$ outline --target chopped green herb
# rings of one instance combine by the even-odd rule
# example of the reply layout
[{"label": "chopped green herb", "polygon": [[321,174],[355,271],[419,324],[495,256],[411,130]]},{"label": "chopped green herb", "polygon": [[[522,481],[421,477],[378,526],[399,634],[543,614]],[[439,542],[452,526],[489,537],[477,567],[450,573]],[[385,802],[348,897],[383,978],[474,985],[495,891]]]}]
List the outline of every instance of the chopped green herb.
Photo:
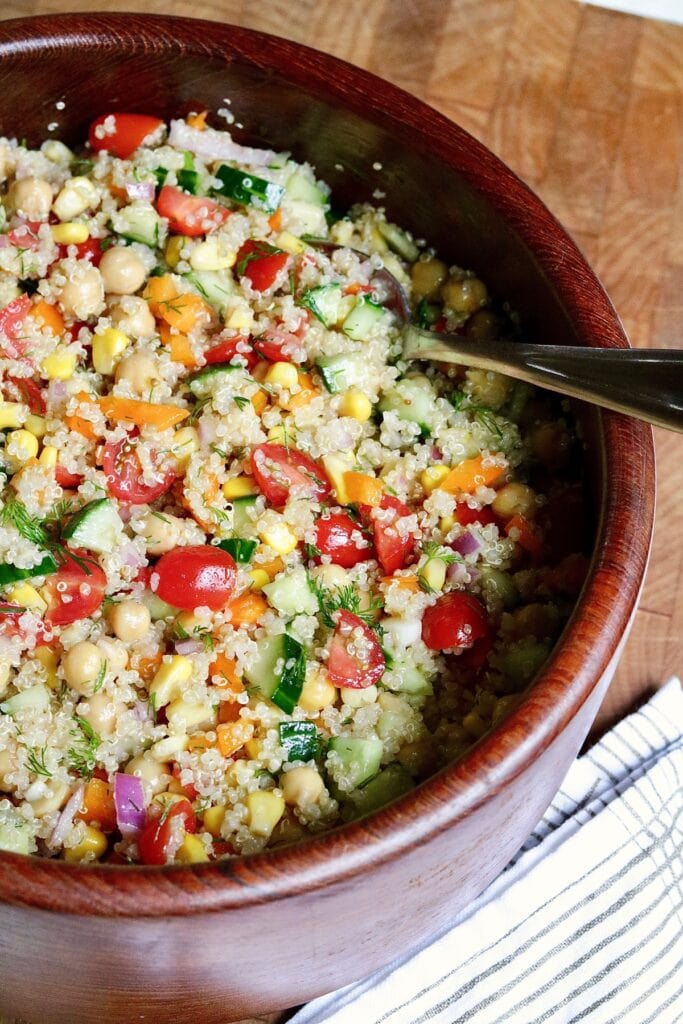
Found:
[{"label": "chopped green herb", "polygon": [[93,685],[93,693],[97,693],[101,688],[104,682],[108,668],[108,662],[104,660],[97,677]]},{"label": "chopped green herb", "polygon": [[71,734],[76,740],[75,744],[67,752],[69,769],[84,777],[92,777],[96,764],[96,752],[102,740],[87,720],[77,715],[73,716],[77,728],[72,730]]},{"label": "chopped green herb", "polygon": [[31,772],[36,775],[40,775],[46,778],[52,778],[52,772],[47,768],[45,763],[46,747],[42,747],[39,751],[33,748],[27,748],[26,761],[26,765]]}]

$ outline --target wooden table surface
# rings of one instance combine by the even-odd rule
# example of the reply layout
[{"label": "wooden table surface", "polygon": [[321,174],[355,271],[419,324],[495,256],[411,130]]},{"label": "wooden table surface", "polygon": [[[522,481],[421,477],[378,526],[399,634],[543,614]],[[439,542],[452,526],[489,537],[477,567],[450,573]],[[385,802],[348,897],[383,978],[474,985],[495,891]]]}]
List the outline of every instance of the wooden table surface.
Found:
[{"label": "wooden table surface", "polygon": [[[294,39],[366,67],[426,100],[482,140],[534,188],[577,240],[608,290],[635,346],[682,347],[683,336],[683,28],[604,10],[568,0],[340,0],[270,0],[265,4],[239,0],[105,0],[0,0],[0,18],[69,11],[134,11],[186,15],[231,22]],[[683,670],[683,506],[679,496],[683,483],[683,440],[657,429],[658,513],[651,563],[633,632],[596,724],[602,729],[672,673]]]}]

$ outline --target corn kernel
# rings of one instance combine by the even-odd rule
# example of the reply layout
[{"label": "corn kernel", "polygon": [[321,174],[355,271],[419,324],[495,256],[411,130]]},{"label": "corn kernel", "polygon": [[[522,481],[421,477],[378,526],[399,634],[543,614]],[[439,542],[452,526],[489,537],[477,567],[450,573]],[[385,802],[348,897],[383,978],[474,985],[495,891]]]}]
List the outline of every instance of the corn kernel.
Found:
[{"label": "corn kernel", "polygon": [[202,842],[196,835],[187,832],[182,843],[176,854],[176,860],[185,864],[194,864],[207,862],[209,858]]},{"label": "corn kernel", "polygon": [[205,830],[209,832],[212,836],[216,837],[220,836],[221,827],[226,813],[226,807],[222,805],[216,805],[205,810],[203,816],[203,825]]},{"label": "corn kernel", "polygon": [[243,331],[250,331],[253,326],[254,320],[253,314],[248,305],[244,301],[236,300],[227,304],[224,319],[225,326],[232,329]]},{"label": "corn kernel", "polygon": [[165,248],[165,259],[170,268],[175,268],[182,258],[182,250],[186,243],[186,238],[181,235],[174,235],[169,238]]},{"label": "corn kernel", "polygon": [[89,179],[81,176],[77,176],[68,180],[53,202],[52,209],[62,222],[70,221],[87,210],[96,208],[100,202],[100,195],[97,189]]},{"label": "corn kernel", "polygon": [[10,431],[6,439],[5,455],[10,467],[15,470],[30,460],[36,458],[38,453],[39,447],[37,438],[27,430],[23,429]]},{"label": "corn kernel", "polygon": [[299,376],[296,368],[292,363],[286,362],[275,362],[269,368],[264,378],[264,382],[270,385],[278,385],[290,391],[298,385]]},{"label": "corn kernel", "polygon": [[442,559],[436,558],[431,558],[420,569],[418,574],[427,586],[433,591],[441,591],[445,585],[446,573],[446,564]]},{"label": "corn kernel", "polygon": [[420,483],[426,493],[431,494],[449,474],[449,467],[442,465],[432,465],[423,470],[420,476]]},{"label": "corn kernel", "polygon": [[296,236],[286,231],[282,231],[277,237],[275,241],[276,246],[281,249],[294,255],[298,255],[305,251],[305,244]]},{"label": "corn kernel", "polygon": [[270,429],[267,436],[270,442],[282,445],[286,447],[296,439],[296,433],[293,427],[282,422]]},{"label": "corn kernel", "polygon": [[258,790],[247,794],[246,801],[248,812],[248,823],[252,832],[256,835],[266,838],[270,836],[285,810],[285,803],[283,797],[278,795],[271,791]]},{"label": "corn kernel", "polygon": [[256,738],[252,738],[245,743],[244,746],[249,758],[255,760],[259,758],[262,745],[260,740]]},{"label": "corn kernel", "polygon": [[330,681],[324,672],[320,670],[314,670],[307,673],[299,700],[299,705],[303,710],[312,712],[321,710],[335,702],[337,695],[337,689]]},{"label": "corn kernel", "polygon": [[365,394],[359,390],[352,389],[344,394],[341,400],[339,411],[342,416],[351,417],[362,423],[367,421],[372,414],[372,404]]},{"label": "corn kernel", "polygon": [[21,403],[4,401],[0,401],[0,430],[15,428],[20,428],[25,421],[27,414],[27,407]]},{"label": "corn kernel", "polygon": [[189,703],[182,699],[176,699],[167,706],[166,714],[168,722],[174,731],[184,733],[202,724],[210,722],[216,718],[213,706],[207,703]]},{"label": "corn kernel", "polygon": [[334,494],[339,504],[344,505],[349,503],[348,495],[344,481],[344,475],[348,472],[352,472],[354,468],[354,463],[352,459],[345,455],[337,453],[338,454],[328,455],[323,457],[322,461],[327,474],[333,486]]},{"label": "corn kernel", "polygon": [[297,547],[298,541],[296,536],[283,519],[276,522],[271,519],[262,524],[258,524],[257,529],[259,535],[263,541],[281,555],[286,555],[292,551]]},{"label": "corn kernel", "polygon": [[267,572],[261,569],[255,569],[249,572],[249,575],[252,581],[249,589],[256,591],[261,590],[263,586],[270,582],[270,577]]},{"label": "corn kernel", "polygon": [[52,238],[55,243],[67,245],[75,244],[81,244],[87,241],[89,237],[89,232],[88,228],[85,224],[76,222],[67,222],[56,225],[53,225],[51,229]]},{"label": "corn kernel", "polygon": [[154,706],[158,709],[168,704],[173,697],[179,693],[180,686],[191,678],[193,671],[193,663],[189,658],[183,655],[172,655],[169,662],[164,662],[156,672],[149,689],[150,697],[154,698]]},{"label": "corn kernel", "polygon": [[92,359],[95,370],[102,374],[112,374],[120,356],[130,344],[130,338],[124,333],[116,328],[110,327],[101,332],[94,335],[92,342]]},{"label": "corn kernel", "polygon": [[452,516],[443,516],[439,521],[439,528],[442,533],[446,534],[452,529],[456,522],[455,518]]},{"label": "corn kernel", "polygon": [[77,361],[77,355],[74,349],[64,346],[58,346],[42,361],[41,368],[41,372],[50,380],[67,380],[72,377],[76,367]]},{"label": "corn kernel", "polygon": [[200,447],[199,435],[197,430],[192,427],[183,427],[176,431],[173,438],[172,452],[178,463],[182,466],[186,465],[192,454],[198,451]]},{"label": "corn kernel", "polygon": [[35,588],[27,582],[21,582],[14,585],[9,592],[8,597],[10,603],[31,609],[35,609],[43,612],[47,610],[47,603]]},{"label": "corn kernel", "polygon": [[45,434],[47,430],[46,421],[44,417],[32,413],[27,416],[24,426],[28,431],[38,438],[42,438]]},{"label": "corn kernel", "polygon": [[108,843],[106,835],[100,830],[90,825],[86,825],[84,837],[76,846],[66,849],[64,853],[65,860],[72,862],[82,861],[86,858],[91,859],[98,859],[106,852]]},{"label": "corn kernel", "polygon": [[61,681],[58,679],[56,671],[60,660],[58,652],[54,651],[47,647],[43,646],[35,649],[32,656],[46,669],[46,685],[51,689],[56,689],[61,685]]},{"label": "corn kernel", "polygon": [[189,257],[190,264],[195,271],[218,271],[231,268],[236,263],[236,252],[225,249],[218,238],[209,238],[194,247]]},{"label": "corn kernel", "polygon": [[253,477],[245,476],[240,476],[226,481],[223,485],[222,489],[224,497],[229,501],[238,498],[252,495],[258,493],[258,488]]},{"label": "corn kernel", "polygon": [[49,468],[53,468],[57,465],[58,459],[58,450],[54,446],[46,445],[43,449],[38,460],[41,465]]}]

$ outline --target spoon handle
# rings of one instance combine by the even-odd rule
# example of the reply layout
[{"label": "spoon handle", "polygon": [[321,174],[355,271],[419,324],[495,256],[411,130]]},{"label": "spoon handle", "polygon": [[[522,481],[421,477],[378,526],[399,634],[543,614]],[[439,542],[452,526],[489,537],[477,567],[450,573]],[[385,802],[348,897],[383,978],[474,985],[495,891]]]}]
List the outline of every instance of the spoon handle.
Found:
[{"label": "spoon handle", "polygon": [[471,341],[457,335],[438,335],[407,324],[404,330],[404,358],[450,362],[497,372],[617,411],[669,429],[683,432],[683,351],[661,349],[608,349],[528,344],[521,342]]}]

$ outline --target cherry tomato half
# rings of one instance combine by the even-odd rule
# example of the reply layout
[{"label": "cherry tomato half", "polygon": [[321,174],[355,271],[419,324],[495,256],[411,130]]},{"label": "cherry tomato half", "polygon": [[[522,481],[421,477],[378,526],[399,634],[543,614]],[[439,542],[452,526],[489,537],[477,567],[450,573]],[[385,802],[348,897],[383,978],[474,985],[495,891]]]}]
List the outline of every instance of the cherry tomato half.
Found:
[{"label": "cherry tomato half", "polygon": [[322,555],[329,556],[334,564],[347,568],[351,568],[360,562],[373,557],[374,553],[371,543],[363,532],[362,527],[346,513],[339,513],[324,516],[316,522],[316,546]]},{"label": "cherry tomato half", "polygon": [[473,524],[486,525],[497,522],[496,517],[491,507],[486,505],[478,509],[470,507],[466,501],[457,501],[455,509],[455,518],[460,525],[465,526]]},{"label": "cherry tomato half", "polygon": [[324,470],[306,455],[294,448],[280,445],[266,443],[254,447],[251,458],[251,470],[261,491],[269,503],[277,508],[285,505],[291,491],[296,488],[297,496],[320,502],[331,494],[331,484]]},{"label": "cherry tomato half", "polygon": [[384,494],[380,507],[386,514],[391,510],[391,515],[385,514],[375,518],[372,507],[364,505],[359,506],[359,513],[364,524],[372,528],[377,557],[385,573],[389,575],[407,564],[415,546],[415,538],[411,535],[402,535],[395,525],[397,520],[411,514],[411,509],[393,496]]},{"label": "cherry tomato half", "polygon": [[130,438],[125,438],[117,442],[109,442],[104,446],[103,461],[103,468],[107,478],[109,493],[121,501],[131,504],[142,504],[149,503],[168,491],[176,478],[176,473],[170,468],[164,471],[162,479],[153,484],[145,484],[142,480],[142,470],[139,458]]},{"label": "cherry tomato half", "polygon": [[42,389],[38,383],[30,378],[26,378],[8,377],[7,379],[17,388],[21,396],[21,401],[27,404],[32,414],[40,416],[44,416],[46,412],[46,404]]},{"label": "cherry tomato half", "polygon": [[251,369],[258,361],[258,356],[251,348],[247,351],[242,351],[249,339],[247,335],[238,335],[232,338],[226,339],[204,352],[204,357],[207,365],[230,362],[233,358],[237,357],[246,364],[247,369]]},{"label": "cherry tomato half", "polygon": [[422,621],[422,640],[430,650],[446,650],[452,648],[471,648],[478,639],[486,636],[490,630],[486,610],[477,598],[469,594],[458,591],[442,595],[434,604],[425,610]]},{"label": "cherry tomato half", "polygon": [[[103,239],[90,237],[84,242],[75,244],[74,247],[76,251],[76,259],[83,260],[87,260],[98,268],[103,255],[103,251],[101,245]],[[61,243],[58,247],[58,255],[57,259],[65,259],[68,255],[68,249],[72,247]]]},{"label": "cherry tomato half", "polygon": [[265,331],[264,334],[254,340],[253,345],[256,352],[271,362],[290,362],[299,364],[305,361],[305,350],[298,335],[278,327],[274,327]]},{"label": "cherry tomato half", "polygon": [[107,581],[105,574],[90,552],[78,549],[71,551],[62,550],[56,555],[59,565],[58,571],[47,578],[43,593],[47,592],[48,604],[45,620],[51,626],[64,626],[92,615],[102,604]]},{"label": "cherry tomato half", "polygon": [[[141,146],[145,139],[159,128],[164,122],[155,116],[140,114],[122,113],[104,114],[91,123],[89,131],[89,143],[92,149],[97,152],[104,150],[121,159],[126,159]],[[114,119],[112,132],[104,135],[104,129],[100,134],[98,130],[109,117]]]},{"label": "cherry tomato half", "polygon": [[77,488],[83,481],[83,476],[69,472],[66,468],[59,464],[57,464],[54,469],[56,483],[65,488]]},{"label": "cherry tomato half", "polygon": [[[26,613],[26,608],[0,602],[0,636],[14,637],[18,636],[25,640],[28,632],[20,622],[21,617]],[[35,647],[45,646],[51,643],[53,639],[51,634],[46,635],[46,631],[43,622],[35,619],[35,614],[32,614],[33,623],[29,630],[35,637]]]},{"label": "cherry tomato half", "polygon": [[156,207],[159,214],[168,220],[170,231],[189,237],[197,237],[215,230],[228,220],[232,212],[212,199],[187,194],[175,186],[164,185],[157,198]]},{"label": "cherry tomato half", "polygon": [[255,291],[266,291],[272,287],[281,271],[287,266],[290,260],[289,254],[277,249],[265,242],[250,239],[243,244],[237,254],[236,271],[240,277],[246,277]]},{"label": "cherry tomato half", "polygon": [[230,554],[213,545],[190,545],[177,548],[163,555],[154,567],[151,579],[153,585],[157,576],[155,592],[163,600],[177,608],[191,611],[202,605],[218,611],[230,600],[236,584],[236,565]]},{"label": "cherry tomato half", "polygon": [[330,646],[327,667],[328,676],[335,686],[357,689],[370,687],[380,679],[385,669],[385,658],[376,635],[359,617],[343,608],[336,613],[336,629]]},{"label": "cherry tomato half", "polygon": [[[183,833],[195,833],[197,829],[197,819],[191,804],[187,799],[182,798],[167,806],[159,817],[152,817],[145,826],[138,840],[138,845],[141,862],[148,865],[165,865],[175,852],[172,848]],[[175,832],[179,827],[179,834]]]},{"label": "cherry tomato half", "polygon": [[23,355],[26,351],[27,339],[21,337],[24,321],[32,305],[30,297],[26,295],[20,295],[5,306],[0,311],[0,351],[3,355],[13,358]]},{"label": "cherry tomato half", "polygon": [[38,235],[38,229],[42,226],[43,221],[23,220],[8,233],[8,238],[11,245],[26,251],[35,251],[41,247],[41,241]]}]

